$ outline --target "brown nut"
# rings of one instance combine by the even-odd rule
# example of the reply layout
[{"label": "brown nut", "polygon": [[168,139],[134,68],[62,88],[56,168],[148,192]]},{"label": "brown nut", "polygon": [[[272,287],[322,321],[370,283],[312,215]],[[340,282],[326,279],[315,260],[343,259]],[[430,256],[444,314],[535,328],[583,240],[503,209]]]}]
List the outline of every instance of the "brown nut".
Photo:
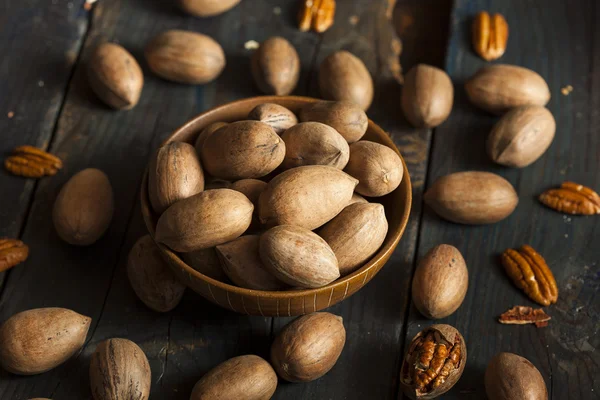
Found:
[{"label": "brown nut", "polygon": [[347,101],[356,104],[364,110],[368,109],[372,102],[374,90],[373,85],[373,81],[368,69],[360,59],[347,51],[339,51],[330,55],[321,62],[318,75],[320,92],[323,98],[328,100]]},{"label": "brown nut", "polygon": [[5,168],[14,175],[21,176],[28,178],[40,178],[46,176],[53,176],[61,169],[63,165],[61,160],[57,157],[37,147],[27,145],[23,145],[14,149],[11,155],[4,162]]},{"label": "brown nut", "polygon": [[415,336],[411,342],[402,364],[400,375],[400,384],[403,391],[409,398],[423,400],[433,399],[443,394],[452,388],[460,378],[464,370],[467,359],[467,348],[463,337],[455,328],[449,325],[439,324],[426,328]]},{"label": "brown nut", "polygon": [[15,374],[24,375],[33,375],[48,371],[63,363],[81,349],[84,344],[92,319],[65,308],[40,308],[21,312],[10,317],[0,328],[0,363],[5,370]]},{"label": "brown nut", "polygon": [[180,30],[169,30],[155,37],[147,46],[145,52],[146,59],[151,70],[160,77],[168,80],[186,84],[205,84],[215,79],[220,75],[226,64],[225,55],[221,46],[211,37],[198,33]]},{"label": "brown nut", "polygon": [[270,229],[261,235],[259,246],[260,257],[266,269],[281,281],[295,287],[316,288],[324,286],[337,279],[340,275],[336,256],[328,244],[318,235],[307,229],[290,225],[280,225]]},{"label": "brown nut", "polygon": [[4,238],[0,238],[0,272],[5,271],[23,262],[28,258],[30,248],[21,241],[17,239]]},{"label": "brown nut", "polygon": [[199,157],[201,156],[202,148],[208,136],[209,136],[217,130],[222,127],[229,124],[225,122],[217,122],[210,124],[201,130],[195,142],[194,146]]},{"label": "brown nut", "polygon": [[168,246],[175,251],[184,252],[190,252],[215,246],[232,240],[240,236],[250,225],[252,218],[253,206],[246,196],[236,191],[228,189],[215,189],[204,191],[176,203],[164,212],[157,221],[155,240]]},{"label": "brown nut", "polygon": [[154,154],[148,167],[148,193],[153,210],[160,214],[177,201],[190,197],[204,190],[204,173],[195,149],[191,144],[180,142],[171,142],[159,148]]},{"label": "brown nut", "polygon": [[445,121],[450,114],[453,104],[454,88],[449,76],[446,72],[440,69],[429,65],[419,64],[409,70],[404,79],[404,83],[402,91],[401,105],[405,116],[412,125],[419,128],[424,127],[430,128],[438,126]]},{"label": "brown nut", "polygon": [[333,25],[334,21],[336,2],[335,0],[301,0],[301,8],[298,17],[299,30],[303,32],[309,31],[311,28],[318,33],[322,33],[329,29]]},{"label": "brown nut", "polygon": [[317,122],[302,122],[286,130],[281,136],[285,143],[286,151],[285,157],[281,165],[284,169],[288,169],[306,165],[327,165],[342,170],[348,162],[350,154],[348,143],[335,129],[327,125]]},{"label": "brown nut", "polygon": [[267,270],[260,258],[259,253],[259,235],[245,235],[227,243],[216,246],[216,250],[221,262],[222,268],[226,274],[234,284],[240,287],[257,290],[272,291],[281,290],[287,287]]},{"label": "brown nut", "polygon": [[242,193],[253,203],[254,207],[253,218],[252,223],[250,229],[260,229],[262,225],[260,221],[258,213],[259,207],[259,202],[260,194],[267,188],[267,183],[263,181],[255,179],[242,179],[231,184],[230,189],[238,191]]},{"label": "brown nut", "polygon": [[349,205],[339,214],[320,229],[318,233],[329,245],[336,255],[341,276],[347,275],[358,269],[376,253],[383,243],[388,231],[388,224],[383,205],[375,203],[369,203],[365,201]]},{"label": "brown nut", "polygon": [[366,114],[363,109],[351,102],[337,101],[321,101],[307,105],[301,109],[299,117],[302,122],[311,122],[309,121],[319,122],[330,126],[340,133],[345,138],[348,143],[353,143],[361,139],[366,132],[368,127],[368,119]]},{"label": "brown nut", "polygon": [[257,105],[249,114],[247,119],[260,121],[272,127],[277,134],[281,135],[284,131],[297,124],[298,120],[296,116],[293,112],[286,108],[277,104],[268,103]]},{"label": "brown nut", "polygon": [[500,115],[511,109],[519,106],[532,105],[545,106],[550,99],[550,90],[545,80],[537,73],[529,69],[512,65],[496,64],[481,68],[476,74],[467,81],[465,88],[470,101],[476,106],[494,114]]},{"label": "brown nut", "polygon": [[277,386],[277,376],[269,363],[260,357],[253,355],[245,355],[232,358],[218,365],[206,373],[195,385],[191,395],[190,400],[219,400],[223,399],[250,400],[266,400],[272,398]]},{"label": "brown nut", "polygon": [[270,226],[287,224],[300,226],[310,230],[318,228],[333,218],[346,207],[358,182],[356,179],[334,167],[313,165],[294,168],[283,172],[271,180],[259,197],[259,215],[261,223]]},{"label": "brown nut", "polygon": [[251,63],[251,70],[255,83],[264,94],[285,95],[290,94],[296,86],[300,75],[300,60],[297,51],[291,43],[282,37],[271,37],[262,43],[252,56]]},{"label": "brown nut", "polygon": [[179,5],[185,12],[198,17],[210,17],[218,15],[228,11],[240,3],[241,0],[178,0]]},{"label": "brown nut", "polygon": [[137,104],[142,91],[144,80],[143,73],[141,68],[134,57],[125,49],[121,46],[113,43],[103,43],[95,49],[87,65],[87,74],[90,85],[92,89],[101,100],[108,105],[116,109],[131,109]]},{"label": "brown nut", "polygon": [[77,173],[64,184],[57,197],[53,207],[53,221],[58,235],[66,242],[75,245],[85,246],[96,242],[105,232],[108,228],[112,219],[114,210],[114,200],[112,187],[106,174],[98,169],[88,168]]},{"label": "brown nut", "polygon": [[147,400],[150,394],[151,380],[151,371],[147,357],[139,346],[130,340],[117,338],[113,338],[100,343],[92,355],[90,365],[90,385],[94,400],[134,399]]},{"label": "brown nut", "polygon": [[333,368],[340,356],[345,345],[346,335],[342,317],[325,312],[318,312],[299,317],[287,324],[277,336],[274,341],[271,348],[271,362],[280,377],[291,382],[308,382],[322,377]]},{"label": "brown nut", "polygon": [[521,168],[529,165],[534,162],[545,152],[552,142],[555,134],[556,126],[555,120],[549,110],[541,106],[523,106],[514,109],[505,114],[494,126],[487,140],[487,152],[491,159],[497,163],[505,166]]},{"label": "brown nut", "polygon": [[502,255],[501,260],[505,270],[516,286],[521,289],[533,300],[542,305],[547,306],[556,302],[558,298],[558,288],[553,274],[543,257],[538,253],[529,245],[523,245],[519,250],[507,249]]},{"label": "brown nut", "polygon": [[179,303],[185,291],[185,286],[175,276],[161,256],[160,250],[149,235],[145,235],[138,240],[131,249],[128,257],[127,274],[131,285],[139,299],[147,306],[151,309],[158,312],[167,312],[175,308]]},{"label": "brown nut", "polygon": [[482,58],[487,61],[492,61],[501,57],[504,53],[506,49],[509,32],[508,24],[502,15],[497,13],[492,15],[485,11],[481,11],[476,16],[473,22],[472,31],[472,41],[475,52]]},{"label": "brown nut", "polygon": [[223,282],[228,282],[228,278],[222,269],[220,261],[214,247],[208,248],[180,254],[183,261],[197,271],[213,279]]},{"label": "brown nut", "polygon": [[223,179],[230,180],[249,178],[257,178],[267,175],[278,167],[284,159],[285,153],[285,144],[270,126],[261,122],[248,120],[234,122],[217,130],[207,137],[202,148],[202,158],[203,166],[210,175]]},{"label": "brown nut", "polygon": [[356,193],[353,193],[352,197],[349,203],[348,202],[348,206],[355,203],[369,203],[365,198],[360,195]]},{"label": "brown nut", "polygon": [[452,222],[464,224],[488,224],[497,222],[509,216],[514,210],[518,203],[518,196],[512,185],[502,177],[493,173],[476,171],[466,171],[447,175],[436,180],[424,195],[425,202],[441,217]]},{"label": "brown nut", "polygon": [[552,189],[546,191],[539,196],[540,202],[548,207],[553,209],[559,212],[576,215],[589,215],[600,214],[600,196],[592,189],[576,183],[567,181],[562,184],[560,188]]},{"label": "brown nut", "polygon": [[485,383],[486,393],[489,400],[547,400],[548,396],[547,389],[543,378],[540,372],[530,361],[525,358],[515,354],[502,352],[493,357],[486,369],[484,381]]},{"label": "brown nut", "polygon": [[432,319],[444,318],[455,312],[463,302],[468,288],[468,272],[465,261],[458,249],[451,245],[443,244],[433,247],[419,262],[412,283],[412,299],[415,306],[425,317]]},{"label": "brown nut", "polygon": [[359,181],[355,191],[365,196],[376,197],[383,196],[392,192],[399,186],[403,178],[404,171],[404,167],[398,154],[390,148],[381,144],[364,140],[362,140],[350,145],[350,159],[344,171]]}]

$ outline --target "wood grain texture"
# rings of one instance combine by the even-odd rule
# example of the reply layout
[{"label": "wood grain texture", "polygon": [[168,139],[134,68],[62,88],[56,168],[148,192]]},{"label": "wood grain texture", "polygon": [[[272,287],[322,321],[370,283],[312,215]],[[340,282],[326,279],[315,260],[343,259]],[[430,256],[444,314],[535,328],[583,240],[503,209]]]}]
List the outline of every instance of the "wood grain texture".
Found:
[{"label": "wood grain texture", "polygon": [[[84,0],[66,1],[29,0],[16,2],[4,1],[0,3],[0,51],[3,56],[0,60],[1,77],[0,82],[0,129],[2,139],[0,143],[1,163],[15,147],[26,144],[48,149],[69,80],[88,26],[88,16],[82,7]],[[0,185],[2,192],[0,199],[0,237],[20,237],[37,181],[14,176],[7,172],[2,164],[0,174]],[[0,273],[0,289],[6,273]]]},{"label": "wood grain texture", "polygon": [[[465,374],[444,399],[480,399],[484,397],[483,376],[487,364],[493,355],[501,351],[513,352],[528,358],[541,372],[546,382],[550,399],[597,399],[600,383],[597,374],[600,358],[596,349],[599,343],[595,334],[600,327],[598,298],[600,266],[600,225],[597,218],[564,216],[541,205],[536,198],[541,192],[566,180],[571,180],[600,189],[600,140],[597,134],[600,102],[600,29],[597,25],[600,9],[596,2],[584,0],[566,3],[559,1],[491,1],[457,0],[453,11],[446,69],[456,85],[455,107],[449,120],[435,130],[428,185],[441,175],[464,170],[487,170],[501,175],[512,183],[521,198],[516,210],[509,218],[494,225],[475,227],[457,225],[441,220],[428,209],[425,213],[419,239],[419,257],[438,243],[455,245],[465,257],[470,277],[469,289],[464,303],[454,315],[440,321],[455,326],[465,337],[469,354]],[[535,163],[523,170],[510,169],[495,165],[488,159],[484,149],[486,137],[497,118],[478,110],[467,102],[462,83],[485,63],[474,54],[470,41],[470,25],[472,17],[479,9],[502,13],[507,19],[510,29],[507,53],[497,62],[520,65],[535,70],[547,80],[553,95],[548,106],[557,121],[557,134],[548,151]],[[512,284],[502,269],[498,257],[502,250],[530,243],[545,258],[557,279],[559,287],[559,303],[544,309],[552,318],[547,328],[501,325],[496,321],[500,314],[515,305],[536,306]],[[412,306],[407,340],[429,323]],[[561,88],[571,84],[574,89],[567,97],[561,93]]]}]

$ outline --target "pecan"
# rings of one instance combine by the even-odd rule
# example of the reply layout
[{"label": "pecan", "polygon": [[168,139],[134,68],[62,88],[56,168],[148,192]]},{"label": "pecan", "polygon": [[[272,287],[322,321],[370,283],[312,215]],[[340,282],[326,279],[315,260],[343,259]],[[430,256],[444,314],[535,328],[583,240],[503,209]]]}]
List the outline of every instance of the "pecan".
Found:
[{"label": "pecan", "polygon": [[546,326],[551,317],[546,314],[542,309],[533,309],[532,307],[520,306],[515,306],[501,315],[499,318],[499,322],[503,324],[536,324],[537,327],[542,327]]},{"label": "pecan", "polygon": [[324,32],[333,25],[336,5],[335,0],[303,0],[301,9],[299,15],[299,30],[305,32],[311,29],[319,33]]},{"label": "pecan", "polygon": [[0,238],[0,272],[7,270],[20,263],[26,260],[28,256],[29,251],[28,246],[21,241],[16,239]]},{"label": "pecan", "polygon": [[473,22],[473,30],[472,34],[473,46],[477,54],[487,61],[492,61],[501,57],[504,53],[506,49],[509,29],[505,18],[500,14],[495,14],[491,15],[484,11],[478,13]]},{"label": "pecan", "polygon": [[545,306],[555,303],[558,297],[558,288],[554,277],[543,257],[539,254],[531,247],[527,245],[523,245],[519,250],[507,249],[502,255],[502,263],[507,273],[517,287],[521,288],[531,299]]},{"label": "pecan", "polygon": [[15,175],[31,178],[40,178],[44,176],[51,176],[56,174],[58,170],[62,168],[62,163],[59,158],[36,147],[26,145],[20,146],[13,150],[12,155],[7,158],[4,164],[6,169]]},{"label": "pecan", "polygon": [[539,200],[545,205],[557,211],[570,214],[589,215],[600,214],[600,197],[596,192],[589,188],[572,182],[564,182],[560,188],[551,189],[543,193],[539,196]]}]

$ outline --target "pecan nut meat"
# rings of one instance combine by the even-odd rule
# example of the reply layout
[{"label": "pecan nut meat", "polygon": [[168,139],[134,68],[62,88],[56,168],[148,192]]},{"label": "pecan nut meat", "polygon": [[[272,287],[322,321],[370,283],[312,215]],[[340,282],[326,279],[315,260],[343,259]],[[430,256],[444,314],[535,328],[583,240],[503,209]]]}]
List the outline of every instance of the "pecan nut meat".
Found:
[{"label": "pecan nut meat", "polygon": [[32,146],[24,145],[14,149],[11,155],[6,159],[4,164],[6,169],[15,175],[31,178],[40,178],[44,176],[50,176],[55,175],[62,166],[62,161],[57,157],[38,148]]},{"label": "pecan nut meat", "polygon": [[466,346],[463,338],[456,329],[448,325],[439,324],[430,326],[417,334],[411,343],[403,361],[400,378],[402,388],[406,395],[413,399],[432,399],[439,396],[449,390],[460,378],[466,362]]},{"label": "pecan nut meat", "polygon": [[519,249],[507,249],[501,256],[503,266],[509,276],[515,285],[521,289],[533,300],[542,305],[547,306],[556,302],[558,298],[558,290],[555,278],[543,257],[538,253],[529,245],[524,245]]},{"label": "pecan nut meat", "polygon": [[335,0],[303,0],[299,15],[299,27],[300,31],[304,32],[308,31],[312,28],[315,32],[322,33],[329,29],[334,23],[336,4]]},{"label": "pecan nut meat", "polygon": [[600,196],[592,189],[576,183],[570,182],[564,182],[560,188],[551,189],[546,191],[539,196],[540,202],[549,207],[559,212],[577,215],[589,215],[600,214]]},{"label": "pecan nut meat", "polygon": [[7,270],[20,263],[26,260],[28,256],[29,252],[29,248],[22,241],[15,239],[4,238],[0,238],[0,272]]},{"label": "pecan nut meat", "polygon": [[520,325],[527,324],[534,324],[538,327],[542,327],[547,326],[548,322],[551,318],[550,316],[545,313],[543,309],[533,309],[532,307],[522,306],[516,306],[500,315],[499,322],[503,324],[516,324]]},{"label": "pecan nut meat", "polygon": [[500,14],[495,14],[491,15],[483,10],[477,14],[473,22],[472,38],[474,50],[482,58],[487,61],[492,61],[501,57],[506,50],[509,30],[508,25],[504,17]]}]

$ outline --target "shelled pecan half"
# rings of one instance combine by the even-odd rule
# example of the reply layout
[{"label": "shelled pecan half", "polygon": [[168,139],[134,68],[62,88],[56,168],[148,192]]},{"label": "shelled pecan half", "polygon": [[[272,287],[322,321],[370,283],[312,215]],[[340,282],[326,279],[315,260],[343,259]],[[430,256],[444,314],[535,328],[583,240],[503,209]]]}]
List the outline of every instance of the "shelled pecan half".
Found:
[{"label": "shelled pecan half", "polygon": [[6,169],[15,175],[31,178],[40,178],[44,176],[51,176],[56,174],[58,170],[62,168],[62,161],[57,157],[38,148],[32,146],[24,145],[14,149],[11,155],[6,159],[4,164]]},{"label": "shelled pecan half", "polygon": [[503,266],[515,285],[521,289],[533,300],[540,304],[547,306],[556,302],[558,298],[558,290],[555,278],[543,257],[538,253],[529,245],[524,245],[519,249],[507,249],[501,256]]},{"label": "shelled pecan half", "polygon": [[532,307],[522,306],[515,306],[499,316],[499,322],[503,324],[534,324],[538,327],[542,327],[546,326],[551,317],[545,313],[543,309],[533,309]]},{"label": "shelled pecan half", "polygon": [[308,31],[312,28],[316,32],[320,33],[324,32],[332,26],[334,22],[336,4],[335,0],[303,0],[299,15],[299,29],[304,32]]},{"label": "shelled pecan half", "polygon": [[413,399],[432,399],[442,394],[451,388],[460,378],[466,362],[466,348],[464,340],[458,331],[451,326],[439,324],[428,327],[415,336],[408,349],[403,362],[400,379],[402,388],[406,395]]},{"label": "shelled pecan half", "polygon": [[559,212],[570,214],[589,215],[600,214],[600,197],[596,192],[589,188],[579,184],[567,181],[562,184],[560,188],[551,189],[546,191],[539,196],[540,202],[549,207]]},{"label": "shelled pecan half", "polygon": [[506,50],[509,30],[508,25],[504,17],[500,14],[495,14],[491,15],[483,10],[477,14],[473,22],[472,37],[474,49],[479,56],[488,61],[492,61],[501,57]]},{"label": "shelled pecan half", "polygon": [[26,260],[28,256],[29,252],[28,246],[21,241],[16,239],[0,238],[0,272],[7,270],[20,263]]}]

